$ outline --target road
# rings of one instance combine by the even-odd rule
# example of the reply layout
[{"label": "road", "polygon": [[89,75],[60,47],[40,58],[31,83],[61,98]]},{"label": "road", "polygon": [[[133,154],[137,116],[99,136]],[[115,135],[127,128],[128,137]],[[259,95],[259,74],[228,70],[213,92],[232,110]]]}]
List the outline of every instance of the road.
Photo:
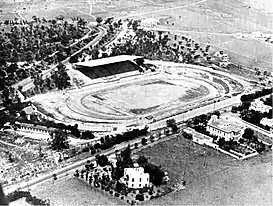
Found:
[{"label": "road", "polygon": [[[24,190],[25,189],[33,187],[44,182],[52,180],[53,176],[53,174],[57,174],[58,179],[64,179],[72,176],[75,170],[77,169],[81,169],[82,166],[85,165],[88,160],[93,161],[94,161],[97,154],[95,154],[83,160],[81,160],[65,167],[61,168],[42,176],[31,180],[29,181],[13,185],[14,186],[4,187],[3,189],[6,195],[18,189]],[[100,153],[101,155],[103,154],[108,156],[109,155],[114,154],[116,150],[120,151],[126,148],[130,143],[133,147],[135,143],[141,143],[143,136],[136,139],[116,145],[110,149],[107,150]],[[151,135],[150,133],[148,136]]]},{"label": "road", "polygon": [[166,28],[154,27],[140,27],[146,30],[159,31],[174,33],[181,33],[179,32],[184,33],[204,33],[214,35],[231,36],[235,36],[235,34],[229,33],[220,33],[216,32],[202,31],[191,31],[187,30],[173,29]]}]

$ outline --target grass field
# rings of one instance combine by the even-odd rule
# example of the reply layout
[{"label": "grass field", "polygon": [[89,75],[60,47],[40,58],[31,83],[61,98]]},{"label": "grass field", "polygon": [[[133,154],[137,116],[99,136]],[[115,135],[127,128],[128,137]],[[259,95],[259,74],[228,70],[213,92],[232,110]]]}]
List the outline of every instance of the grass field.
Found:
[{"label": "grass field", "polygon": [[[247,161],[238,161],[213,149],[201,146],[194,143],[181,137],[169,141],[158,144],[152,147],[147,148],[137,153],[139,155],[144,155],[148,157],[151,162],[157,165],[161,165],[169,174],[171,184],[177,184],[184,178],[187,182],[187,188],[178,192],[169,194],[163,197],[151,201],[149,204],[154,205],[222,205],[271,205],[272,201],[272,191],[271,154],[268,153],[263,156],[259,156]],[[185,176],[183,175],[185,171]]]},{"label": "grass field", "polygon": [[[156,82],[152,84],[142,84],[132,85],[121,88],[109,91],[105,93],[98,95],[107,101],[106,102],[118,108],[131,109],[136,109],[153,107],[159,105],[175,101],[181,97],[182,98],[189,91],[199,86],[191,82],[187,82],[187,84],[183,83],[185,85],[158,84]],[[193,95],[195,98],[199,96],[197,95]]]},{"label": "grass field", "polygon": [[50,201],[50,205],[55,206],[53,205],[59,206],[63,205],[64,206],[78,206],[113,205],[123,205],[124,203],[115,198],[110,196],[109,194],[105,194],[98,190],[91,187],[84,182],[78,179],[72,177],[72,178],[64,181],[64,180],[53,183],[53,180],[43,184],[39,185],[30,192],[34,195],[40,198],[49,199]]}]

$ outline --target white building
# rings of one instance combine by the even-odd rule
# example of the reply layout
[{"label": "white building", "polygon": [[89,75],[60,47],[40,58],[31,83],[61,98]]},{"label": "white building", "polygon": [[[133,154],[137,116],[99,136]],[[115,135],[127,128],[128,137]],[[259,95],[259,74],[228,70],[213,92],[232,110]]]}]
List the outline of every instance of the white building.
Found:
[{"label": "white building", "polygon": [[223,137],[227,141],[231,139],[238,140],[242,136],[244,129],[244,128],[233,122],[227,117],[223,117],[218,119],[216,115],[212,115],[212,116],[207,125],[206,129],[210,134],[219,138]]},{"label": "white building", "polygon": [[253,110],[258,111],[262,113],[268,113],[271,108],[272,110],[272,107],[267,105],[263,105],[265,104],[259,99],[255,99],[252,103],[251,101],[251,104],[249,108],[249,110]]},{"label": "white building", "polygon": [[159,25],[160,23],[158,19],[154,18],[145,18],[147,19],[142,19],[141,22],[141,26],[144,27],[155,27]]},{"label": "white building", "polygon": [[24,123],[15,122],[16,127],[15,132],[21,135],[27,136],[32,138],[34,136],[38,138],[45,139],[50,138],[50,133],[56,130],[54,129],[56,128],[48,128],[44,126],[30,124]]},{"label": "white building", "polygon": [[133,188],[135,189],[147,187],[149,186],[149,175],[148,173],[144,173],[144,169],[143,167],[139,167],[137,168],[125,168],[124,171],[124,175],[121,181],[123,181],[126,185],[129,188]]},{"label": "white building", "polygon": [[273,119],[264,118],[260,121],[260,125],[261,123],[262,125],[270,127],[272,130],[273,126]]}]

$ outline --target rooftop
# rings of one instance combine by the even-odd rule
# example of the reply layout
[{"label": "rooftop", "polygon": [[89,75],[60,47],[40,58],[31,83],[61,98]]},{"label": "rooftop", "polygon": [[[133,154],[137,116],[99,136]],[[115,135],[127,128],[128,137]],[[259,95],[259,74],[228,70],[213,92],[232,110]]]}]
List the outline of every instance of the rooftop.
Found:
[{"label": "rooftop", "polygon": [[216,116],[216,118],[212,116],[210,120],[207,125],[221,130],[227,133],[236,132],[237,132],[241,131],[242,127],[237,124],[234,123],[229,120],[230,119],[226,117],[224,118],[219,118],[219,120]]},{"label": "rooftop", "polygon": [[116,56],[105,58],[99,59],[83,62],[75,63],[76,67],[94,67],[104,65],[116,63],[118,62],[131,61],[142,58],[144,57],[139,56],[123,55],[119,55],[121,56]]},{"label": "rooftop", "polygon": [[14,123],[23,127],[37,129],[39,129],[47,131],[53,131],[57,129],[55,128],[49,127],[49,128],[45,126],[31,124],[25,123],[23,123],[16,122]]}]

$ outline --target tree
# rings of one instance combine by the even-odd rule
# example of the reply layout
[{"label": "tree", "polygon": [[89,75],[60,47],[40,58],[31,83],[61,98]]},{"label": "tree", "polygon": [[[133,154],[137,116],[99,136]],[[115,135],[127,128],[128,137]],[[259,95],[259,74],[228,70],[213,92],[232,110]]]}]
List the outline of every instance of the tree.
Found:
[{"label": "tree", "polygon": [[171,127],[173,132],[176,132],[178,129],[175,119],[168,119],[166,122],[167,127]]},{"label": "tree", "polygon": [[82,131],[82,135],[81,138],[84,139],[93,139],[95,137],[93,133],[90,131],[84,131],[83,133]]},{"label": "tree", "polygon": [[96,20],[97,23],[99,24],[103,21],[102,17],[97,17]]},{"label": "tree", "polygon": [[142,146],[143,145],[146,145],[147,143],[147,142],[146,138],[143,137],[141,141]]},{"label": "tree", "polygon": [[57,150],[68,149],[69,147],[67,135],[67,133],[61,130],[55,130],[55,131],[50,133],[50,135],[52,139],[52,142],[51,140],[50,145],[53,150]]},{"label": "tree", "polygon": [[237,107],[236,106],[232,106],[231,111],[233,113],[237,113]]},{"label": "tree", "polygon": [[244,139],[251,140],[253,138],[254,132],[251,128],[246,128],[242,136]]},{"label": "tree", "polygon": [[139,25],[139,22],[136,20],[134,20],[132,24],[132,27],[134,31],[136,31]]},{"label": "tree", "polygon": [[96,155],[96,161],[99,166],[103,167],[110,164],[108,159],[106,155]]},{"label": "tree", "polygon": [[137,162],[139,165],[143,166],[147,164],[148,163],[148,159],[143,155],[142,155],[138,157]]},{"label": "tree", "polygon": [[142,194],[137,194],[135,198],[136,198],[136,200],[140,201],[144,201],[144,195]]}]

